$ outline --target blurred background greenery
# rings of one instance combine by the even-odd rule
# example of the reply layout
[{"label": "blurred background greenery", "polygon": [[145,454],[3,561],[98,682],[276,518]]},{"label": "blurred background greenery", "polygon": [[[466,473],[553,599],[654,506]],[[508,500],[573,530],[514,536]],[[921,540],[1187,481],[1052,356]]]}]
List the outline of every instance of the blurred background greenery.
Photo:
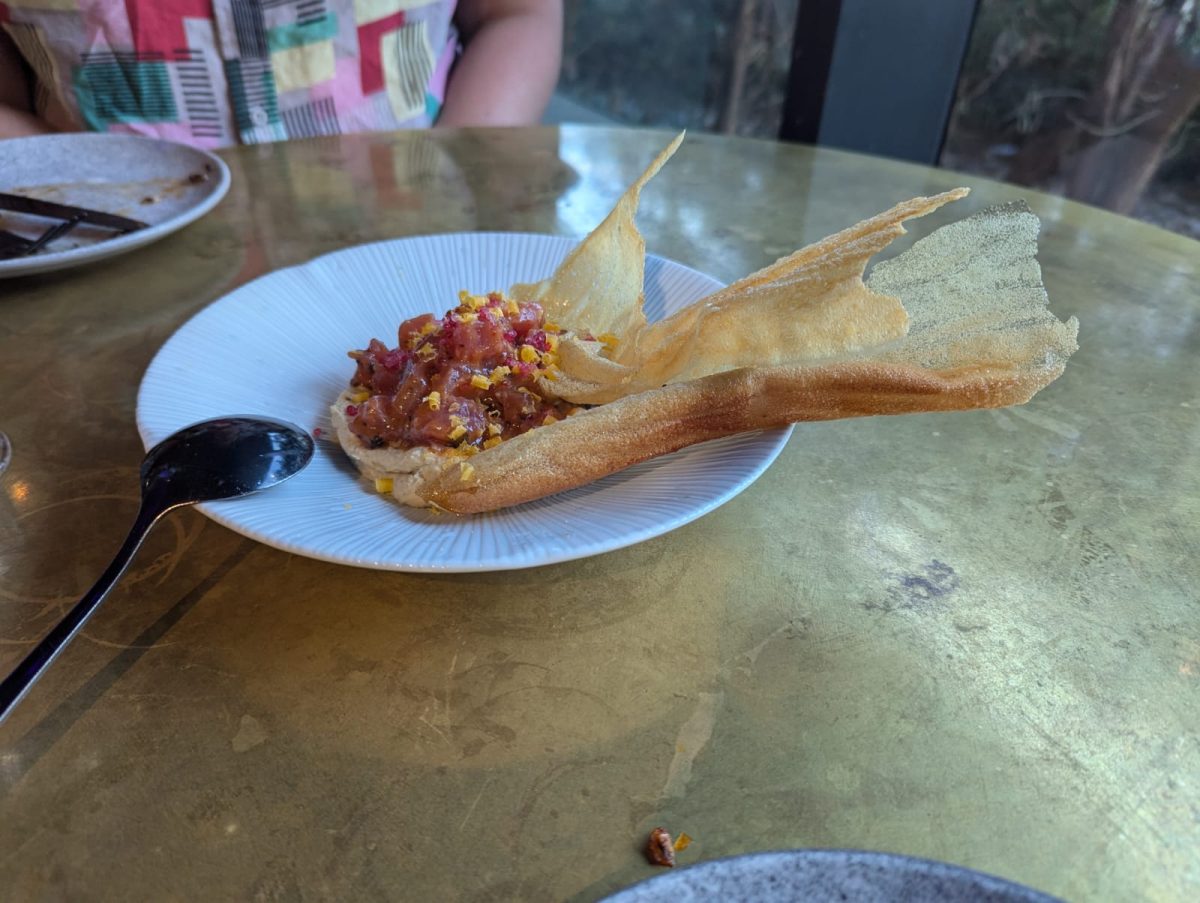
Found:
[{"label": "blurred background greenery", "polygon": [[[1200,239],[1200,0],[979,0],[939,161],[940,166],[1026,185],[1127,214]],[[779,135],[798,5],[814,0],[567,0],[563,74],[551,113],[559,120],[599,120],[773,138]]]}]

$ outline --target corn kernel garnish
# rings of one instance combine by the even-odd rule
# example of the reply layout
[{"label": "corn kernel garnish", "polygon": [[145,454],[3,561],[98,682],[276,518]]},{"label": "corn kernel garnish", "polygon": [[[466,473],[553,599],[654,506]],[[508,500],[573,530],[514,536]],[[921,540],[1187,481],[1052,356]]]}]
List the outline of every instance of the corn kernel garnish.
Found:
[{"label": "corn kernel garnish", "polygon": [[472,386],[479,389],[488,389],[492,385],[490,378],[480,373],[477,373],[472,376],[470,381]]},{"label": "corn kernel garnish", "polygon": [[460,480],[465,482],[470,480],[474,477],[475,470],[474,466],[467,462],[460,462]]},{"label": "corn kernel garnish", "polygon": [[385,494],[391,493],[393,489],[393,478],[376,478],[374,482],[375,488],[378,493]]},{"label": "corn kernel garnish", "polygon": [[490,380],[493,385],[498,383],[511,374],[511,368],[501,365],[492,370],[490,376]]},{"label": "corn kernel garnish", "polygon": [[549,352],[557,352],[559,345],[559,339],[557,335],[547,332],[546,336]]},{"label": "corn kernel garnish", "polygon": [[539,353],[535,348],[530,345],[522,345],[519,350],[519,357],[522,362],[529,363],[535,363],[539,361],[540,357]]},{"label": "corn kernel garnish", "polygon": [[427,404],[432,410],[438,410],[440,406],[441,400],[440,392],[434,390],[423,399],[423,403]]},{"label": "corn kernel garnish", "polygon": [[366,400],[370,397],[370,393],[366,390],[361,390],[353,393],[350,397],[351,403],[358,404]]},{"label": "corn kernel garnish", "polygon": [[419,333],[422,337],[427,336],[437,331],[440,325],[435,321],[430,321],[423,325]]},{"label": "corn kernel garnish", "polygon": [[553,381],[558,379],[561,372],[558,367],[551,362],[544,372],[544,376],[549,380]]},{"label": "corn kernel garnish", "polygon": [[502,428],[499,424],[492,422],[487,425],[488,435],[493,437],[498,436],[502,433]]},{"label": "corn kernel garnish", "polygon": [[451,441],[456,441],[463,437],[466,434],[467,430],[465,426],[460,424],[456,426],[449,432],[448,437]]},{"label": "corn kernel garnish", "polygon": [[478,319],[478,315],[472,311],[466,311],[456,316],[456,320],[462,324],[469,324],[474,322]]},{"label": "corn kernel garnish", "polygon": [[429,361],[436,357],[437,352],[432,344],[423,344],[416,349],[416,353],[419,358],[424,361]]},{"label": "corn kernel garnish", "polygon": [[504,305],[504,310],[507,315],[514,317],[520,314],[520,310],[519,305],[515,300],[507,299]]},{"label": "corn kernel garnish", "polygon": [[549,321],[546,321],[543,328],[548,332],[562,332],[561,327],[556,324]]},{"label": "corn kernel garnish", "polygon": [[483,442],[483,448],[488,449],[492,448],[499,444],[504,440],[499,436],[493,436]]}]

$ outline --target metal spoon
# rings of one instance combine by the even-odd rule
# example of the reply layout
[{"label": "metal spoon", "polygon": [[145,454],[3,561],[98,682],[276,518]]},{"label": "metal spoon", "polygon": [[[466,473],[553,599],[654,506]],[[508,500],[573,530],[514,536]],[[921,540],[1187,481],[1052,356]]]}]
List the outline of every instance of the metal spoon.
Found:
[{"label": "metal spoon", "polygon": [[315,447],[311,436],[291,423],[265,418],[231,417],[199,422],[168,437],[148,452],[141,466],[142,499],[137,516],[127,539],[99,580],[0,685],[0,722],[88,619],[126,569],[151,528],[164,513],[179,507],[199,502],[233,498],[274,486],[301,471],[310,461]]}]

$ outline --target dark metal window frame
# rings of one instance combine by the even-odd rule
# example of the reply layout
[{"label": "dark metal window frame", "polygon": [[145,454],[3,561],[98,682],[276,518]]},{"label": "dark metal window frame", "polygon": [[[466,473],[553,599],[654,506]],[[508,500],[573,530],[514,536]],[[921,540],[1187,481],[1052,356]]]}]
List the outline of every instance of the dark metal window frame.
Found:
[{"label": "dark metal window frame", "polygon": [[780,132],[781,140],[819,144],[935,165],[944,143],[958,81],[976,15],[978,0],[799,0],[790,69]]}]

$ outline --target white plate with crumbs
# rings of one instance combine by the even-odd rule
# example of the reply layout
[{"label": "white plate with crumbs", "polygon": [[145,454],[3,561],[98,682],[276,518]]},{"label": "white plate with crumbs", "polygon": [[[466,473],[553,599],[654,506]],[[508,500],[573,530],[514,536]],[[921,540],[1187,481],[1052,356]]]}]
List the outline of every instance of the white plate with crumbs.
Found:
[{"label": "white plate with crumbs", "polygon": [[[211,518],[251,538],[296,554],[354,566],[398,571],[457,572],[515,569],[577,559],[625,547],[664,534],[706,514],[744,490],[769,466],[786,444],[791,428],[739,435],[701,444],[643,463],[574,490],[489,514],[460,517],[407,507],[374,492],[331,438],[328,409],[355,371],[346,351],[365,347],[373,336],[395,345],[397,327],[405,319],[430,311],[440,315],[457,304],[459,289],[482,293],[549,276],[577,242],[563,237],[508,233],[463,233],[403,239],[345,249],[257,279],[213,303],[182,326],[163,346],[144,375],[137,404],[137,425],[147,448],[182,426],[213,417],[248,413],[280,417],[321,433],[316,456],[304,472],[268,493],[198,507]],[[652,322],[722,287],[718,281],[679,264],[648,255],[645,279],[646,315]]]},{"label": "white plate with crumbs", "polygon": [[[0,260],[0,278],[65,269],[126,253],[172,234],[209,212],[225,196],[231,182],[228,166],[215,155],[189,146],[144,137],[99,133],[69,133],[0,140],[0,191],[109,213],[147,223],[149,227],[117,236],[110,230],[81,225],[30,256]],[[0,210],[0,229],[27,238],[35,238],[57,221]]]}]

